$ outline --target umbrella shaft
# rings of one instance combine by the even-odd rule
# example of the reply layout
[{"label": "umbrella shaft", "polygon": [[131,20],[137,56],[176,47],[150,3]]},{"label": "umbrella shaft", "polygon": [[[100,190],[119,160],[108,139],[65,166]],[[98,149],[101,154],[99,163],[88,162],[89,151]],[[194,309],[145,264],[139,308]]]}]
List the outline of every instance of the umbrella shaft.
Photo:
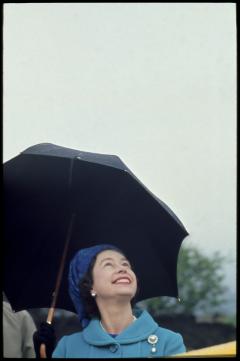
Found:
[{"label": "umbrella shaft", "polygon": [[53,294],[53,297],[51,306],[48,313],[47,319],[47,323],[51,324],[52,322],[53,317],[54,313],[59,290],[61,284],[62,276],[65,264],[65,261],[68,249],[69,242],[71,237],[73,224],[74,222],[75,214],[72,214],[67,236],[63,253],[60,266],[59,269],[56,282],[55,290]]},{"label": "umbrella shaft", "polygon": [[49,324],[53,323],[52,322],[52,320],[54,315],[55,307],[51,306],[48,312],[47,321],[45,321]]}]

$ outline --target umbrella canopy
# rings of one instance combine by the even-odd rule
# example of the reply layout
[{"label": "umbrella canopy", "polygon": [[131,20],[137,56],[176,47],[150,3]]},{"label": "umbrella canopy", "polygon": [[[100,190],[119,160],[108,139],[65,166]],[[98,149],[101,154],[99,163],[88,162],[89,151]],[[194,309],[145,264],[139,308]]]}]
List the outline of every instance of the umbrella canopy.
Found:
[{"label": "umbrella canopy", "polygon": [[4,164],[4,272],[4,290],[14,310],[48,307],[53,293],[69,226],[74,213],[74,218],[59,295],[55,307],[75,312],[74,307],[68,293],[68,264],[77,250],[102,243],[110,243],[116,245],[125,252],[133,266],[139,281],[139,291],[137,301],[157,296],[169,296],[178,297],[177,278],[177,260],[181,243],[188,233],[175,214],[143,185],[117,156],[90,153],[46,143],[42,143],[29,148]]}]

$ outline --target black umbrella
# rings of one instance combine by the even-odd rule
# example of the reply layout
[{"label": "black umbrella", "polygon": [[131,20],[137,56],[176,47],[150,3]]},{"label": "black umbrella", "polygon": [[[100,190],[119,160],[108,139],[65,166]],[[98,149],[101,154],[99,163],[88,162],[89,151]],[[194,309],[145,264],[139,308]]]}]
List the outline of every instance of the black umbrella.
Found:
[{"label": "black umbrella", "polygon": [[48,307],[54,290],[61,260],[65,247],[66,266],[63,270],[62,282],[60,275],[58,281],[61,285],[55,307],[75,312],[73,305],[68,294],[68,285],[67,278],[69,261],[78,249],[101,243],[109,243],[119,246],[126,254],[133,265],[139,281],[140,290],[136,301],[157,296],[169,296],[178,297],[177,278],[177,258],[182,241],[189,234],[173,212],[141,183],[117,156],[84,152],[46,143],[42,143],[29,148],[4,164],[4,206],[5,210],[4,227],[4,290],[14,310]]}]

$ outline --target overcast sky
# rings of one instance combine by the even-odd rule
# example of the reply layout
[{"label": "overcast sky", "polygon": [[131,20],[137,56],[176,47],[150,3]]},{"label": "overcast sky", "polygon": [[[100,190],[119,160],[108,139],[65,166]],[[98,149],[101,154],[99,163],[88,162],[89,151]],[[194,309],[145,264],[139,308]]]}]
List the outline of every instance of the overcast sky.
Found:
[{"label": "overcast sky", "polygon": [[173,210],[191,234],[184,240],[184,244],[194,244],[209,255],[218,250],[231,259],[227,272],[227,281],[233,288],[235,283],[236,229],[236,19],[234,3],[65,3],[8,4],[4,3],[3,44],[4,77],[3,116],[3,159],[7,161],[31,145],[46,142],[90,152],[118,155],[144,184]]}]

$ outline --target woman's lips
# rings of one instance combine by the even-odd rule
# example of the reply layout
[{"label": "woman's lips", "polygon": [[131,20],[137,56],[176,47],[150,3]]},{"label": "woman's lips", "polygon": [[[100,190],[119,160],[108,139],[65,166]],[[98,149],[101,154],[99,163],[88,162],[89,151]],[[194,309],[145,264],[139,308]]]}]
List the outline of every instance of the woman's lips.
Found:
[{"label": "woman's lips", "polygon": [[128,277],[122,277],[120,278],[119,278],[112,283],[117,284],[121,284],[119,283],[124,284],[130,284],[131,282],[130,278]]}]

